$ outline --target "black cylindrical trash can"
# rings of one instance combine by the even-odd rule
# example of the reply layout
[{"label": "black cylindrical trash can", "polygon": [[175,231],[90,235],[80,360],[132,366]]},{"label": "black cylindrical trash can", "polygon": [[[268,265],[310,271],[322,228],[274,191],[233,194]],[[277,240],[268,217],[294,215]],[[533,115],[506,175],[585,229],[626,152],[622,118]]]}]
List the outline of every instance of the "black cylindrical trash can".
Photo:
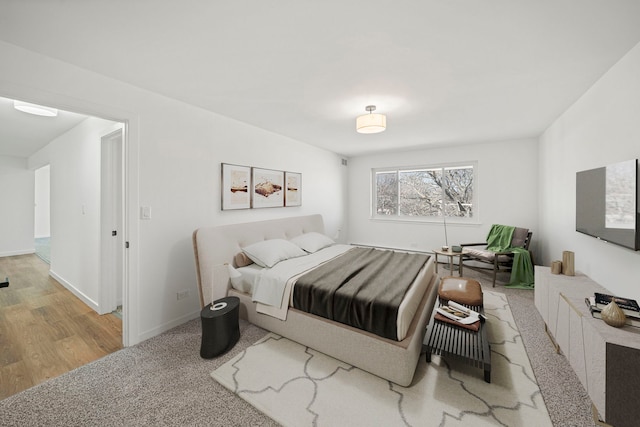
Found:
[{"label": "black cylindrical trash can", "polygon": [[227,297],[217,300],[203,308],[201,312],[202,334],[201,349],[200,354],[202,358],[212,358],[224,353],[232,348],[238,340],[240,336],[238,317],[239,319],[239,298],[235,297]]}]

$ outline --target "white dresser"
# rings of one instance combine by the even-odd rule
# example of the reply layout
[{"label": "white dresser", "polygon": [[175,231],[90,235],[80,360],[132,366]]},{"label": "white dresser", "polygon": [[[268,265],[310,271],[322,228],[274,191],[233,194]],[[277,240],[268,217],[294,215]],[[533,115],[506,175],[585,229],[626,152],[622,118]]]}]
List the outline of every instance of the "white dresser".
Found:
[{"label": "white dresser", "polygon": [[577,271],[575,276],[553,275],[548,267],[535,266],[535,304],[545,323],[548,332],[554,339],[558,348],[566,357],[582,383],[603,420],[617,427],[636,426],[640,417],[640,328],[629,327],[615,328],[608,325],[601,320],[592,317],[584,301],[585,297],[592,296],[595,292],[612,293]]}]

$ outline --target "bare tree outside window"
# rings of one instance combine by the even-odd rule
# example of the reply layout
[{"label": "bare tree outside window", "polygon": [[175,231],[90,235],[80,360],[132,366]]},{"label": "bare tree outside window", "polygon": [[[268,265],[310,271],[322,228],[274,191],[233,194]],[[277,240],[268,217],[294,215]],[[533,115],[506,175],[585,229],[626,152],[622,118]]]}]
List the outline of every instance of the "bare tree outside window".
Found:
[{"label": "bare tree outside window", "polygon": [[381,171],[374,173],[376,215],[407,217],[425,217],[436,218],[441,216],[468,218],[473,217],[474,177],[474,166],[470,165],[432,168],[424,168],[405,170]]},{"label": "bare tree outside window", "polygon": [[376,173],[375,192],[376,190],[376,213],[379,215],[397,215],[398,211],[398,180],[397,171],[391,172],[382,172]]},{"label": "bare tree outside window", "polygon": [[445,168],[444,175],[445,211],[446,217],[473,217],[473,184],[474,172],[472,166],[465,166],[461,167],[455,167]]},{"label": "bare tree outside window", "polygon": [[439,168],[438,170],[412,170],[399,172],[400,187],[399,204],[399,215],[404,216],[431,217],[442,216],[442,191],[441,187],[442,179],[442,172]]}]

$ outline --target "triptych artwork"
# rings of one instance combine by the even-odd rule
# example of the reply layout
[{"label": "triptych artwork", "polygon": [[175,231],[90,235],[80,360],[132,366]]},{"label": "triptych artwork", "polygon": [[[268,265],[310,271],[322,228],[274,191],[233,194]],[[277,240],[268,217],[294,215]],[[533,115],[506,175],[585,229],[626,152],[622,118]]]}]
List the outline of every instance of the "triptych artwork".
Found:
[{"label": "triptych artwork", "polygon": [[283,171],[245,166],[221,163],[222,173],[222,210],[230,210],[256,208],[301,206],[302,194],[302,180],[301,173]]}]

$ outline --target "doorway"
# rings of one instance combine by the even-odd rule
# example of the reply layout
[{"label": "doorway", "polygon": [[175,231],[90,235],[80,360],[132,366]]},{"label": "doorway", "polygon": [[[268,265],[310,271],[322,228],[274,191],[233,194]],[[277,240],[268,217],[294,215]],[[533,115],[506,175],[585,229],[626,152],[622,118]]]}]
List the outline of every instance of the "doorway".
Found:
[{"label": "doorway", "polygon": [[101,141],[101,236],[100,240],[101,254],[100,314],[112,312],[121,317],[123,301],[124,267],[125,258],[124,247],[124,210],[123,143],[124,137],[122,128],[102,136]]},{"label": "doorway", "polygon": [[46,165],[35,170],[34,207],[34,229],[35,251],[36,255],[49,264],[51,263],[51,244],[50,221],[50,165]]},{"label": "doorway", "polygon": [[[101,293],[102,257],[103,253],[101,224],[101,162],[102,138],[120,129],[119,141],[121,173],[113,174],[122,178],[122,185],[116,184],[122,191],[122,207],[116,209],[124,212],[122,223],[109,231],[118,231],[114,248],[123,252],[123,256],[117,255],[114,274],[121,277],[119,286],[114,286],[115,296],[110,297],[116,307],[122,303],[122,343],[126,346],[136,344],[139,340],[137,316],[128,312],[138,306],[137,283],[138,262],[136,210],[134,206],[138,196],[138,160],[137,156],[138,136],[137,116],[128,111],[108,105],[97,105],[62,96],[52,96],[47,92],[35,91],[23,94],[19,87],[10,87],[8,99],[5,93],[0,94],[0,111],[0,120],[3,124],[14,123],[13,129],[27,135],[26,140],[39,143],[27,147],[17,144],[22,151],[7,156],[8,164],[0,155],[0,168],[20,163],[19,168],[26,168],[23,175],[15,174],[20,184],[30,193],[30,197],[20,197],[17,192],[9,193],[5,204],[20,208],[24,218],[32,218],[35,212],[34,199],[34,171],[49,164],[50,176],[50,263],[44,263],[49,269],[49,275],[68,289],[97,313],[108,311],[98,309],[105,299]],[[22,95],[47,106],[62,104],[77,111],[90,110],[89,114],[60,109],[56,118],[43,119],[9,108],[14,99],[21,99]],[[21,238],[10,241],[0,239],[8,248],[4,254],[34,247],[35,227],[34,223],[15,228]],[[59,123],[59,119],[65,124],[51,133],[48,124]],[[4,150],[14,147],[0,142]],[[42,149],[52,142],[56,143],[46,150]],[[28,122],[38,120],[37,126]],[[43,208],[43,204],[39,203],[37,209]],[[47,234],[38,232],[38,237]],[[3,232],[8,228],[5,222]],[[129,241],[133,249],[129,250]]]}]

